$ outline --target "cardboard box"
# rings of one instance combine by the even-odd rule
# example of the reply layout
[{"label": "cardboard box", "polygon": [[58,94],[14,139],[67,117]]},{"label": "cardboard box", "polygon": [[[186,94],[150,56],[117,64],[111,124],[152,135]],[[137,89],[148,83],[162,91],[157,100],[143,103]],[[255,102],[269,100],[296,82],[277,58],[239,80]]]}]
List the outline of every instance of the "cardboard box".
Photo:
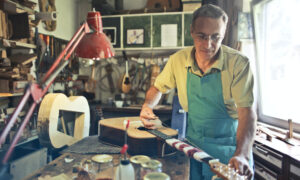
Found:
[{"label": "cardboard box", "polygon": [[1,83],[0,89],[0,93],[9,93],[10,91],[9,84],[9,80],[4,79],[0,79],[0,85]]},{"label": "cardboard box", "polygon": [[0,79],[0,85],[1,83],[0,89],[0,93],[23,93],[25,88],[28,83],[28,81],[14,81],[6,79]]},{"label": "cardboard box", "polygon": [[201,2],[193,1],[186,1],[188,2],[184,2],[182,3],[183,7],[183,11],[185,12],[189,12],[194,11],[199,8],[201,7]]},{"label": "cardboard box", "polygon": [[12,81],[11,86],[11,93],[20,93],[24,92],[24,90],[26,86],[28,83],[28,81]]}]

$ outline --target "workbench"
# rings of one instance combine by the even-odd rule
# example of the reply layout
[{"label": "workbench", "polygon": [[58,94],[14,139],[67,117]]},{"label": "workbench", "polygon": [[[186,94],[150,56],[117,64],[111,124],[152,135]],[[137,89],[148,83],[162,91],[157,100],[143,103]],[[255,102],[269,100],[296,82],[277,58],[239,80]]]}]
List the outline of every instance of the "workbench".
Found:
[{"label": "workbench", "polygon": [[[25,178],[25,180],[43,179],[48,175],[52,177],[57,176],[63,173],[63,174],[67,176],[71,179],[77,176],[77,173],[73,173],[73,166],[78,165],[84,159],[92,159],[90,158],[96,154],[88,154],[68,153],[63,153],[62,155],[48,164]],[[150,157],[153,159],[159,160],[162,164],[162,171],[170,176],[171,180],[184,180],[189,179],[189,158],[181,152],[177,151],[171,155],[166,156],[162,158],[158,157]],[[121,156],[120,154],[111,154],[113,157],[113,164],[119,164]],[[73,161],[68,163],[64,160],[67,159],[73,159]],[[117,169],[114,167],[114,171]]]}]

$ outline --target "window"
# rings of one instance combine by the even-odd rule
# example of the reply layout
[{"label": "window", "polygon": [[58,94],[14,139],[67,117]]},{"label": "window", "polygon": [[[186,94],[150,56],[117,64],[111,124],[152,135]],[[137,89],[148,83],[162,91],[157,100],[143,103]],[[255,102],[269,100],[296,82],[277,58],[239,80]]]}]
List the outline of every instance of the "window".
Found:
[{"label": "window", "polygon": [[287,119],[293,119],[295,130],[300,133],[300,31],[299,16],[300,0],[268,0],[266,1],[262,1],[253,5],[253,14],[256,50],[258,86],[258,101],[259,119],[265,122],[273,124],[282,127],[287,127]]}]

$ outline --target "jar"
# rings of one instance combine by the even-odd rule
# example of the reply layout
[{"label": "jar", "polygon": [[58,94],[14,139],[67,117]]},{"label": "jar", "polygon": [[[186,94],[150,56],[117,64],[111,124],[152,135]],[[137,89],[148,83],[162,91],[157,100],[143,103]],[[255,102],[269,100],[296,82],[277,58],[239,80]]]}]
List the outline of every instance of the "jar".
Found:
[{"label": "jar", "polygon": [[113,158],[111,155],[103,154],[101,155],[96,155],[92,157],[93,164],[95,175],[95,179],[100,180],[113,180],[114,173],[113,168],[113,161],[112,163]]},{"label": "jar", "polygon": [[82,169],[88,172],[91,172],[93,169],[93,165],[91,160],[89,159],[84,159],[86,158],[82,159],[80,165]]},{"label": "jar", "polygon": [[130,161],[132,164],[134,168],[135,174],[136,179],[139,180],[141,179],[140,174],[141,168],[141,164],[150,160],[151,160],[150,157],[143,155],[135,155],[137,156],[132,156],[130,159]]},{"label": "jar", "polygon": [[89,159],[83,158],[85,159],[82,159],[80,163],[81,169],[78,169],[78,173],[77,171],[76,176],[78,178],[80,178],[80,176],[84,176],[85,177],[88,173],[88,175],[91,179],[95,179],[95,175],[93,167],[93,164],[91,160]]},{"label": "jar", "polygon": [[143,180],[170,180],[170,178],[166,173],[160,172],[151,172],[144,176]]},{"label": "jar", "polygon": [[142,178],[147,174],[151,172],[162,172],[162,163],[160,161],[151,159],[151,160],[148,161],[141,164],[141,168],[140,177]]}]

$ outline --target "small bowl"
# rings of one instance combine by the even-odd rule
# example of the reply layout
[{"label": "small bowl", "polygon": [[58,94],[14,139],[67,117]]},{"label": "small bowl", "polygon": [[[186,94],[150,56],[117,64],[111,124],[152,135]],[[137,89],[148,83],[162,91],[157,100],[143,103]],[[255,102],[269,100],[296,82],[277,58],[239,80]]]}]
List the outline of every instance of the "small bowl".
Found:
[{"label": "small bowl", "polygon": [[121,101],[115,101],[116,108],[117,107],[119,108],[123,107],[123,103],[125,102]]}]

